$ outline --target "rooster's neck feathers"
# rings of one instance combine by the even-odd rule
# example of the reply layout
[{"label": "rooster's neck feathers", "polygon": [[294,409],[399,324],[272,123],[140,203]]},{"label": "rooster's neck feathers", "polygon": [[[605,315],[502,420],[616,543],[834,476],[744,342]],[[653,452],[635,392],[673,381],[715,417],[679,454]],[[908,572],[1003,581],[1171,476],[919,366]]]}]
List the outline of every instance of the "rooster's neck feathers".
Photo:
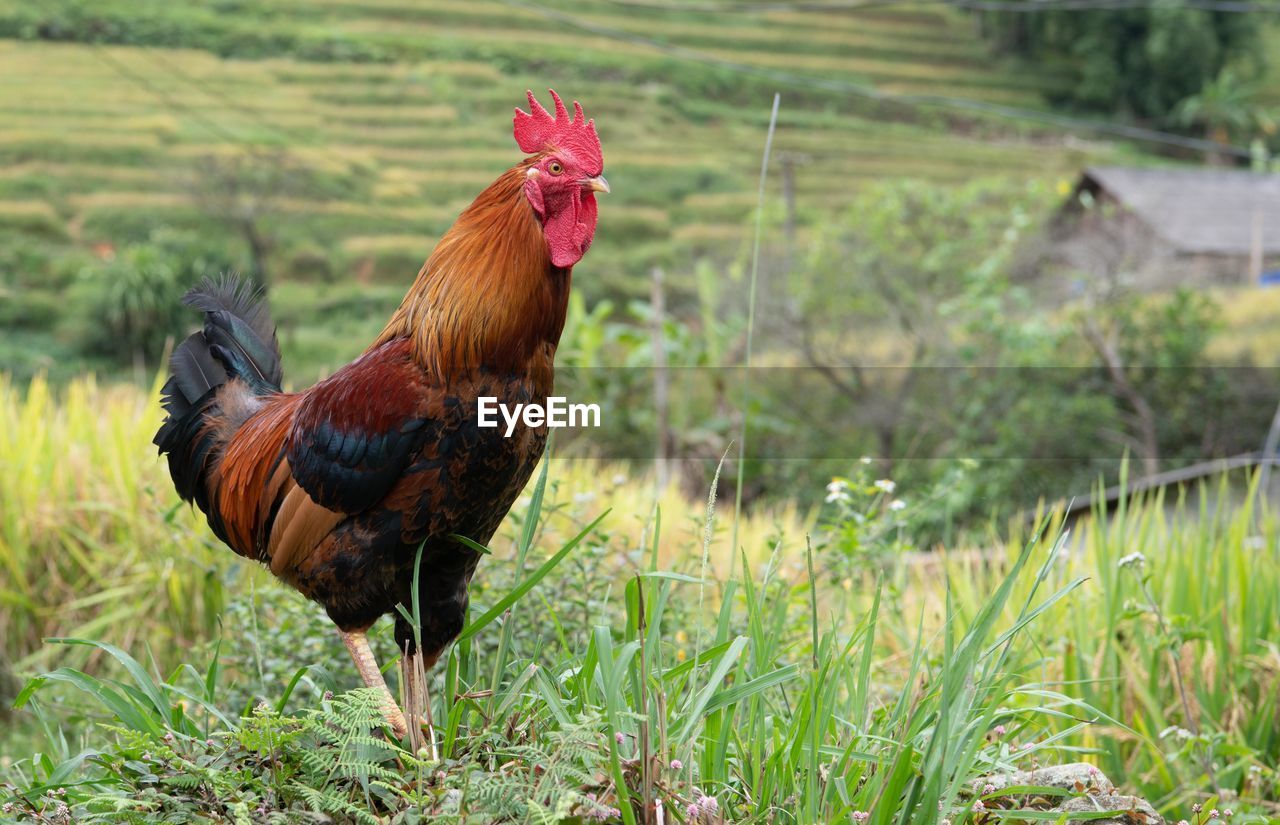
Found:
[{"label": "rooster's neck feathers", "polygon": [[482,368],[510,371],[525,369],[539,355],[553,356],[565,323],[571,270],[552,265],[542,227],[523,191],[529,159],[500,176],[464,211],[427,260],[402,303],[370,350],[396,338],[410,338],[415,360],[428,371],[446,380]]}]

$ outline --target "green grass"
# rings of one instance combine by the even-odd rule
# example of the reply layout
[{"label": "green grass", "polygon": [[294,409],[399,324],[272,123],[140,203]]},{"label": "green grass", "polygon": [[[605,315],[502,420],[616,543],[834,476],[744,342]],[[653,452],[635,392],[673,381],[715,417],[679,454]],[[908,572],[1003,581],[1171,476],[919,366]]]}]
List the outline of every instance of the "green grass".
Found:
[{"label": "green grass", "polygon": [[[875,822],[990,821],[968,812],[970,779],[994,770],[1087,759],[1173,817],[1189,817],[1193,803],[1233,807],[1240,822],[1274,822],[1280,747],[1280,525],[1249,505],[1153,499],[1076,524],[1061,542],[1046,536],[961,546],[923,558],[882,553],[879,539],[853,548],[822,526],[812,556],[806,554],[806,524],[793,513],[758,514],[738,534],[746,553],[729,580],[723,518],[670,496],[655,510],[651,487],[590,463],[551,461],[540,485],[520,501],[476,579],[470,628],[434,675],[433,699],[444,761],[433,765],[379,737],[376,710],[362,692],[320,612],[215,544],[196,516],[176,504],[146,443],[154,424],[154,403],[135,390],[76,384],[61,398],[41,387],[0,393],[0,437],[5,502],[0,561],[9,578],[0,605],[9,668],[30,682],[0,744],[0,800],[50,818],[61,801],[78,822],[166,822],[188,816],[260,822],[325,810],[338,821],[413,821],[430,813],[452,821],[572,821],[600,807],[608,821],[635,821],[645,800],[662,799],[672,822],[702,793],[715,797],[726,821],[849,822],[854,811],[868,811]],[[1018,808],[1030,798],[986,799],[988,807]],[[375,642],[390,665],[390,635],[380,627]]]}]

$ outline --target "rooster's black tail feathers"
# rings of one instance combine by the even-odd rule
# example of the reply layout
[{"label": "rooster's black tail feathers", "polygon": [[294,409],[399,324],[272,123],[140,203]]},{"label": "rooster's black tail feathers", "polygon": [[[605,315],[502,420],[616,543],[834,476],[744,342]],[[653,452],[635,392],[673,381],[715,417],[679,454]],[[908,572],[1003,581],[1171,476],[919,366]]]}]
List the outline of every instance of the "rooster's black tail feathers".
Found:
[{"label": "rooster's black tail feathers", "polygon": [[171,474],[179,494],[207,511],[201,479],[208,459],[217,445],[217,434],[205,425],[206,413],[215,402],[216,390],[231,379],[241,379],[255,396],[280,392],[282,369],[278,343],[264,298],[249,282],[232,276],[205,279],[182,299],[185,304],[205,312],[204,328],[185,339],[174,352],[170,362],[172,374],[162,389],[162,404],[167,415],[153,442],[168,456]]}]

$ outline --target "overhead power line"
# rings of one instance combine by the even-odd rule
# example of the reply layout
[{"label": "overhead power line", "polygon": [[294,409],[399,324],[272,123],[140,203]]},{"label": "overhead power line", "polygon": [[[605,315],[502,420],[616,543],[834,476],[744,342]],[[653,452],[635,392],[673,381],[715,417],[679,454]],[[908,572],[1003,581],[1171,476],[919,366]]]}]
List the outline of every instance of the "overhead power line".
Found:
[{"label": "overhead power line", "polygon": [[[90,43],[96,55],[120,77],[152,95],[155,99],[170,110],[190,118],[214,136],[236,145],[249,157],[261,160],[273,160],[263,153],[263,146],[234,133],[203,112],[179,99],[118,59],[100,44]],[[295,132],[277,124],[208,84],[202,83],[150,46],[136,47],[155,64],[183,83],[217,99],[290,145],[295,143],[313,148],[342,167],[349,167],[350,161],[313,137],[308,139]],[[376,216],[395,221],[402,220],[384,205],[372,202],[367,205]]]},{"label": "overhead power line", "polygon": [[908,0],[912,2],[932,2],[968,10],[1000,11],[1018,13],[1037,13],[1057,11],[1121,10],[1128,9],[1155,8],[1176,9],[1181,8],[1223,13],[1248,14],[1280,14],[1280,5],[1270,0],[1184,0],[1173,6],[1159,4],[1154,0],[1028,0],[1024,2],[1017,0]]},{"label": "overhead power line", "polygon": [[[948,6],[966,10],[1020,13],[1039,13],[1057,11],[1085,11],[1139,9],[1156,7],[1159,0],[797,0],[793,2],[673,2],[669,0],[606,0],[614,5],[660,11],[712,13],[777,12],[852,12],[890,8],[917,8],[923,6]],[[1245,14],[1280,14],[1280,4],[1272,0],[1181,0],[1176,7],[1214,12]]]},{"label": "overhead power line", "polygon": [[206,95],[215,99],[254,123],[286,145],[301,145],[315,150],[341,167],[350,167],[350,161],[317,139],[313,133],[304,134],[279,125],[219,89],[212,83],[203,82],[189,73],[175,62],[152,47],[141,46],[142,53],[155,64],[180,81]]},{"label": "overhead power line", "polygon": [[645,47],[679,59],[799,88],[825,91],[914,108],[940,108],[1083,131],[1119,138],[1203,152],[1212,152],[1247,159],[1253,156],[1248,148],[1133,125],[1080,118],[967,98],[929,94],[896,94],[865,85],[832,78],[823,78],[724,59],[695,49],[666,43],[641,35],[581,19],[567,13],[524,0],[500,0],[506,4],[537,13],[557,22],[600,36]]},{"label": "overhead power line", "polygon": [[97,57],[123,79],[145,90],[167,107],[182,113],[200,124],[212,134],[232,143],[244,144],[243,138],[235,134],[216,121],[179,100],[145,76],[135,71],[112,55],[108,50],[98,43],[90,43]]}]

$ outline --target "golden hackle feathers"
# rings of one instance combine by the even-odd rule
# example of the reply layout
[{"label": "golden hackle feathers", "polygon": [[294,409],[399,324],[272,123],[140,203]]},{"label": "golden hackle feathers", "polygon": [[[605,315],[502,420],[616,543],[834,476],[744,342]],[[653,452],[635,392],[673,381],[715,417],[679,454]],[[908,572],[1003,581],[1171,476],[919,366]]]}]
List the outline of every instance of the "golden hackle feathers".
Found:
[{"label": "golden hackle feathers", "polygon": [[416,361],[445,380],[454,375],[462,377],[481,367],[519,369],[549,341],[558,341],[567,311],[569,272],[552,266],[541,227],[522,190],[530,160],[509,170],[476,198],[436,246],[401,305],[368,351],[396,338],[410,338]]}]

